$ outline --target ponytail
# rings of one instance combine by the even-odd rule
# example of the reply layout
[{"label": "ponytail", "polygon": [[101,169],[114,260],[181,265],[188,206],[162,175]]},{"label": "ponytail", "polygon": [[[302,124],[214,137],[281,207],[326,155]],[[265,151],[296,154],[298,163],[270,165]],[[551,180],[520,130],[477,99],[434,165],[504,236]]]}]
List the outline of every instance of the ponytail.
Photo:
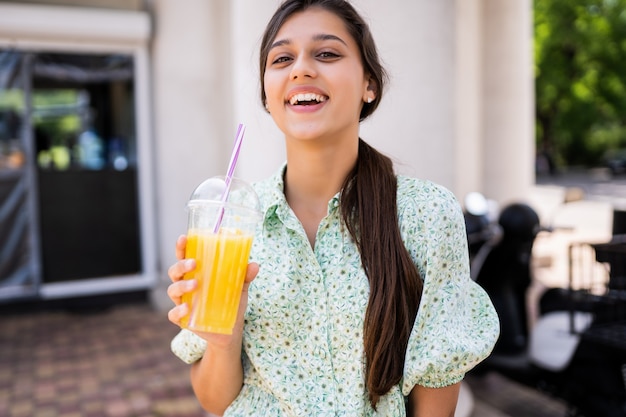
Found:
[{"label": "ponytail", "polygon": [[341,197],[341,210],[342,218],[361,255],[362,265],[370,283],[370,294],[364,322],[364,347],[366,359],[365,381],[370,401],[375,409],[378,399],[399,382],[403,374],[404,362],[408,341],[416,316],[422,292],[422,282],[417,269],[403,243],[399,228],[397,210],[397,180],[390,159],[359,139],[358,159],[354,169],[347,177]]}]

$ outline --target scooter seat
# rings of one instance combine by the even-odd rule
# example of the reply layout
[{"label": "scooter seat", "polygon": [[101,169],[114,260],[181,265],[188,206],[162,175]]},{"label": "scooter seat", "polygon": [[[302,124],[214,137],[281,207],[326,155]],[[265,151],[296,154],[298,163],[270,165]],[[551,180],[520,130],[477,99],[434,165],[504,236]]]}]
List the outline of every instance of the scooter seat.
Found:
[{"label": "scooter seat", "polygon": [[[565,311],[547,313],[540,317],[531,331],[529,345],[529,354],[531,363],[537,366],[554,372],[558,372],[566,368],[570,362],[580,341],[580,333],[590,326],[592,319],[591,313],[577,312],[572,313]],[[571,332],[571,318],[573,318],[575,332]]]}]

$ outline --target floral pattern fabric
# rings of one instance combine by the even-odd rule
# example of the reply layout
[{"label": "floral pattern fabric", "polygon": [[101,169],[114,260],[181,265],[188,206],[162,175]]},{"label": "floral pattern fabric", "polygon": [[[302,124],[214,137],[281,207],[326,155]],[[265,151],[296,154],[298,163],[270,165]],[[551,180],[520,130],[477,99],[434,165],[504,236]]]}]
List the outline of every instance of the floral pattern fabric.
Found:
[{"label": "floral pattern fabric", "polygon": [[[302,226],[286,202],[283,191],[283,168],[274,177],[254,185],[264,209],[264,220],[255,237],[250,260],[260,263],[260,272],[249,288],[249,302],[245,318],[243,346],[244,388],[225,413],[225,417],[276,416],[371,416],[402,417],[406,415],[404,399],[416,384],[428,387],[441,387],[460,382],[466,373],[491,352],[499,333],[498,317],[486,293],[470,279],[465,227],[459,204],[450,191],[429,181],[400,176],[398,180],[398,215],[403,240],[417,267],[424,282],[422,298],[407,350],[402,381],[380,400],[376,412],[369,403],[364,383],[363,322],[369,294],[369,284],[362,267],[358,249],[341,223],[338,194],[329,202],[327,215],[319,225],[314,248],[310,245]],[[182,358],[194,357],[186,348],[197,335],[182,330],[171,347]]]}]

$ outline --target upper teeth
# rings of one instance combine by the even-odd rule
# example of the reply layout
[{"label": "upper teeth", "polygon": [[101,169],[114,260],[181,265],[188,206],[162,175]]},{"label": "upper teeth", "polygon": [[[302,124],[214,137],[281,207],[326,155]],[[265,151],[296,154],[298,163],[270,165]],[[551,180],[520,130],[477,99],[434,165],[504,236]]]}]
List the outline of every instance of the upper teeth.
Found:
[{"label": "upper teeth", "polygon": [[312,93],[305,93],[303,94],[297,94],[293,96],[289,99],[290,104],[294,105],[298,103],[299,102],[307,101],[311,101],[324,102],[327,98],[324,96]]}]

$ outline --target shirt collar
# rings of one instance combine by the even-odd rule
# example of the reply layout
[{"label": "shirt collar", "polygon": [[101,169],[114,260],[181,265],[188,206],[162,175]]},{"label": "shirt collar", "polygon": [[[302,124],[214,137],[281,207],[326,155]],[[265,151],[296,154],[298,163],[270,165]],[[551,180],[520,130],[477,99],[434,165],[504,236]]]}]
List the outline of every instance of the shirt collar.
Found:
[{"label": "shirt collar", "polygon": [[[264,192],[261,193],[261,205],[265,218],[276,212],[278,208],[288,209],[288,205],[284,193],[284,175],[287,168],[287,164],[285,161],[281,166],[264,184]],[[341,191],[340,191],[332,197],[328,203],[328,213],[330,213],[339,206]]]},{"label": "shirt collar", "polygon": [[287,165],[285,161],[280,168],[270,177],[266,180],[258,184],[262,187],[261,191],[257,189],[259,196],[264,218],[266,218],[276,211],[277,207],[283,205],[287,205],[284,193],[284,174]]}]

